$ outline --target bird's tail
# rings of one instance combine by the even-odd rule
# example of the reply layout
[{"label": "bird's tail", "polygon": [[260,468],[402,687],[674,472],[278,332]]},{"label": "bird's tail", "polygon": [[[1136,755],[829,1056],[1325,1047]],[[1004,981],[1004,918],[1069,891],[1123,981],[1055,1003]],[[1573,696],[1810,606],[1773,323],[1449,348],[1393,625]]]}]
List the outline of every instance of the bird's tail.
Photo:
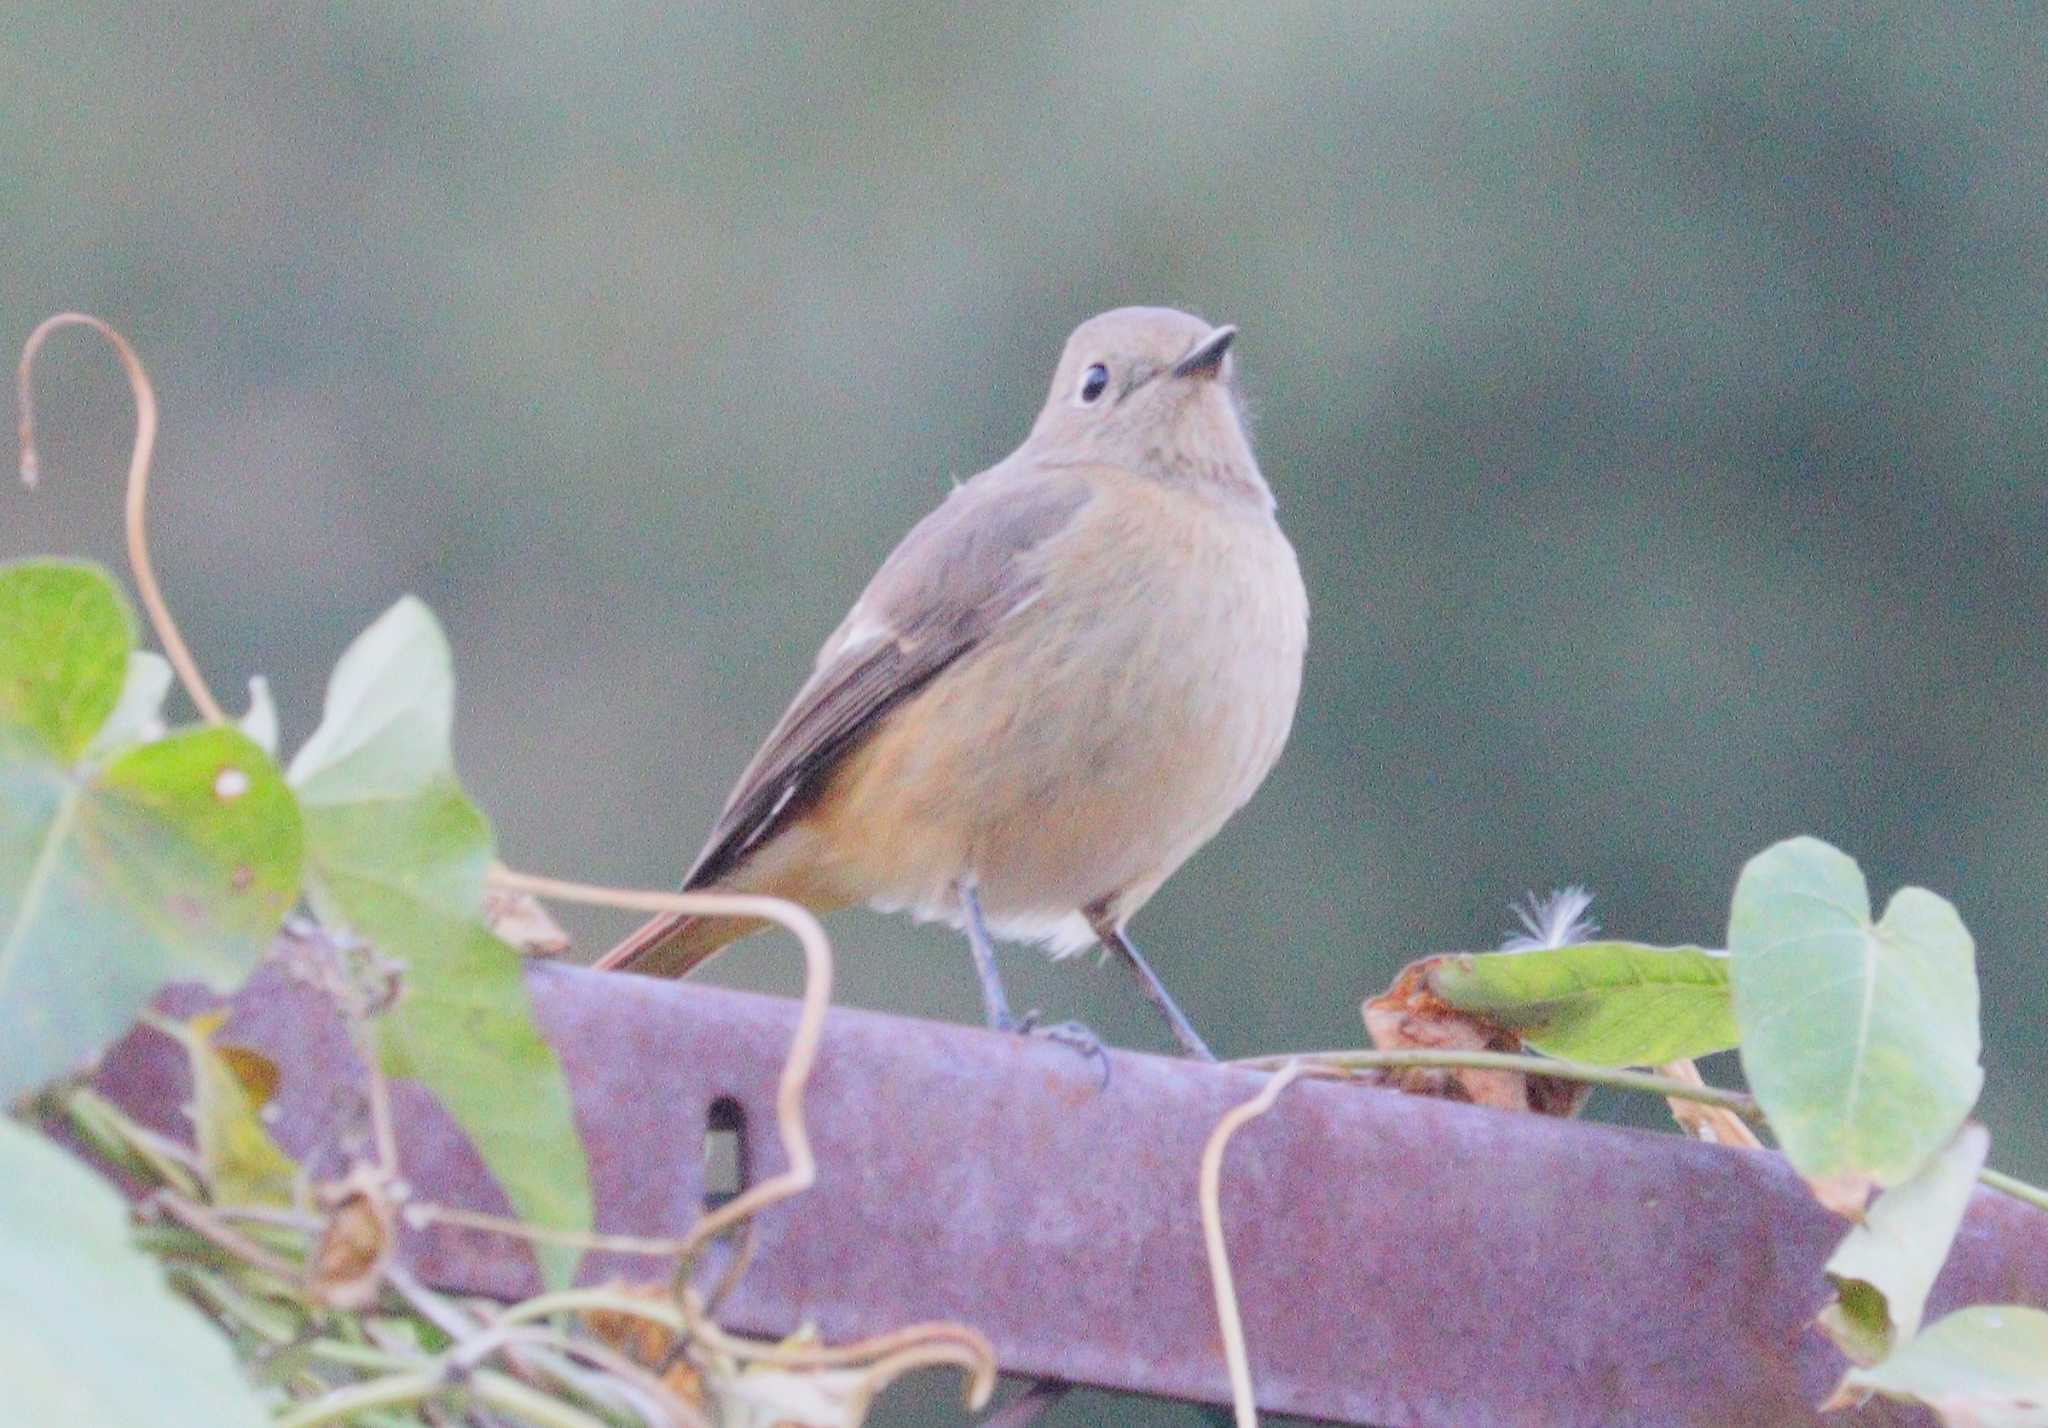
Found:
[{"label": "bird's tail", "polygon": [[731,943],[768,925],[762,919],[678,914],[665,914],[652,919],[608,951],[593,966],[598,970],[624,970],[651,976],[682,977]]}]

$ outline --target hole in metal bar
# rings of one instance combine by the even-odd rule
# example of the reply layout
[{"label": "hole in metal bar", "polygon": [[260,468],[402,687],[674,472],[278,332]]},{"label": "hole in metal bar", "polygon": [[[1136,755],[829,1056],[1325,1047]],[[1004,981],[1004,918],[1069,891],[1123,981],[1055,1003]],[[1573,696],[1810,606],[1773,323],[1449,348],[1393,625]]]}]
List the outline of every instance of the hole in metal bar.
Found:
[{"label": "hole in metal bar", "polygon": [[735,1198],[747,1188],[750,1180],[750,1155],[745,1133],[745,1110],[735,1097],[721,1096],[712,1101],[708,1109],[703,1149],[704,1205],[707,1210],[715,1210]]}]

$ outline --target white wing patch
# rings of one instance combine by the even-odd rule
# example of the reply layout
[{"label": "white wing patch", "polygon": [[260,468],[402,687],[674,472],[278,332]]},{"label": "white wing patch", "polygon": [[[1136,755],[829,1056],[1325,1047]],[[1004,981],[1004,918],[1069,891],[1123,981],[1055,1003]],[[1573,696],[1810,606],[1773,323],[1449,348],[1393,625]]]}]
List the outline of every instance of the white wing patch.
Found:
[{"label": "white wing patch", "polygon": [[898,632],[888,620],[875,614],[863,601],[856,604],[838,630],[819,652],[816,668],[821,670],[848,652],[897,638]]},{"label": "white wing patch", "polygon": [[776,820],[798,791],[799,782],[793,779],[785,782],[767,815],[740,845],[741,851],[751,850],[776,828]]}]

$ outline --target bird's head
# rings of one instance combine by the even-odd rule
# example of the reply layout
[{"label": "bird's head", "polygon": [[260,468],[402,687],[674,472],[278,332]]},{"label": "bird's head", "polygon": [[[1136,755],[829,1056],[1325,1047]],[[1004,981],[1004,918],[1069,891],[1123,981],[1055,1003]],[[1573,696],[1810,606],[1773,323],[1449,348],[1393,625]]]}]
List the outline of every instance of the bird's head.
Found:
[{"label": "bird's head", "polygon": [[1230,325],[1214,326],[1187,313],[1167,308],[1129,307],[1106,312],[1081,324],[1068,338],[1045,405],[1028,440],[1039,459],[1101,462],[1170,482],[1192,484],[1271,503],[1246,435],[1232,347],[1238,330]]}]

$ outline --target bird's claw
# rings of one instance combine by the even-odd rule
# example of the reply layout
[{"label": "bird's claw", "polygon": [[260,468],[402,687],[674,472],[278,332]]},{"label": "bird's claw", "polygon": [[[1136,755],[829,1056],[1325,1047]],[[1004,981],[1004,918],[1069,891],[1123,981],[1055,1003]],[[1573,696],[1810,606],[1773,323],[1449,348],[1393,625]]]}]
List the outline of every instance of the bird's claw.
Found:
[{"label": "bird's claw", "polygon": [[1098,1065],[1100,1074],[1100,1086],[1106,1088],[1109,1083],[1111,1071],[1106,1049],[1097,1034],[1085,1024],[1074,1020],[1052,1023],[1043,1022],[1043,1012],[1035,1009],[1020,1017],[1005,1015],[996,1023],[996,1029],[1014,1034],[1040,1038],[1068,1047]]}]

